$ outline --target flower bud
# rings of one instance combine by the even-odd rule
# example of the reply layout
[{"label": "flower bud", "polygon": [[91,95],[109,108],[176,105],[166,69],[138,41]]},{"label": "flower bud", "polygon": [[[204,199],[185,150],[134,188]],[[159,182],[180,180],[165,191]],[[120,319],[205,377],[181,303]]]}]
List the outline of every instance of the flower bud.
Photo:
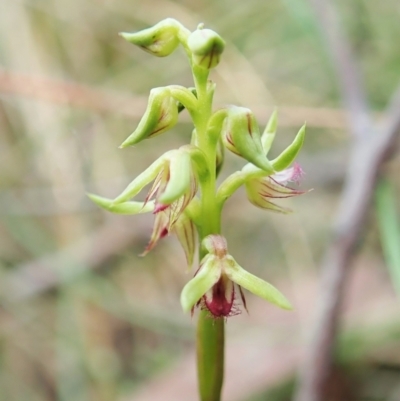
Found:
[{"label": "flower bud", "polygon": [[134,44],[140,47],[147,52],[159,57],[165,57],[172,53],[178,46],[180,42],[178,36],[179,30],[183,28],[180,23],[174,19],[168,18],[162,21],[161,21],[154,26],[135,33],[119,33],[123,38],[129,42]]},{"label": "flower bud", "polygon": [[205,69],[211,69],[217,66],[225,46],[225,42],[215,31],[208,29],[203,29],[200,25],[198,29],[190,34],[187,44],[192,53],[192,59],[195,64]]},{"label": "flower bud", "polygon": [[160,88],[155,88],[151,90],[146,111],[145,112],[135,131],[124,141],[120,147],[123,148],[134,145],[145,139],[159,135],[175,126],[178,120],[178,109],[177,102],[171,95],[169,87],[162,87]]},{"label": "flower bud", "polygon": [[228,110],[227,116],[222,127],[222,139],[226,147],[231,151],[244,158],[256,166],[265,171],[273,173],[273,169],[270,162],[266,157],[262,146],[260,134],[258,126],[254,116],[249,109],[241,107],[232,106]]}]

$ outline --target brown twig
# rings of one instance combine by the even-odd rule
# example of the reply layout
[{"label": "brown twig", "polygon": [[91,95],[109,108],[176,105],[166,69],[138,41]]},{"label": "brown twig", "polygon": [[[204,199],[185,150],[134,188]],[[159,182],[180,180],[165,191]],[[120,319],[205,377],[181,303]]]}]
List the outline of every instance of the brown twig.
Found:
[{"label": "brown twig", "polygon": [[386,125],[376,130],[368,116],[366,102],[349,45],[339,31],[332,11],[327,0],[317,0],[312,3],[328,41],[342,89],[343,97],[349,109],[351,118],[350,129],[355,139],[353,145],[339,208],[334,225],[332,239],[327,248],[322,264],[322,276],[321,291],[315,323],[303,366],[300,384],[295,399],[297,401],[322,401],[326,399],[325,389],[331,366],[333,349],[348,271],[361,230],[364,225],[370,203],[382,164],[395,148],[395,142],[400,131],[400,89],[393,98],[386,114]]}]

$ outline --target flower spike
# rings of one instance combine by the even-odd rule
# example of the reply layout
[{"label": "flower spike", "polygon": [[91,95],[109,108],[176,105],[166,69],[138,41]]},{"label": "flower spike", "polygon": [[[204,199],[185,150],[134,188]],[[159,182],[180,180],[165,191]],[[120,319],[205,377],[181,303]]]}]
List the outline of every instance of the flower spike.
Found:
[{"label": "flower spike", "polygon": [[[154,213],[154,224],[149,242],[142,255],[151,251],[161,239],[172,233],[176,235],[183,248],[188,265],[192,266],[196,248],[196,233],[201,237],[201,255],[204,255],[194,276],[184,287],[181,294],[181,305],[185,311],[193,311],[196,306],[207,311],[213,318],[226,318],[240,313],[238,300],[247,311],[243,288],[284,309],[291,309],[290,303],[275,287],[243,269],[229,253],[226,239],[220,234],[221,214],[224,203],[239,187],[244,186],[251,203],[265,209],[286,213],[291,210],[275,204],[274,199],[296,196],[306,192],[287,186],[288,182],[299,182],[303,173],[299,165],[294,161],[304,141],[305,125],[301,128],[292,143],[277,157],[270,161],[267,157],[277,132],[277,111],[273,112],[262,135],[253,112],[246,108],[235,106],[224,107],[212,113],[215,85],[209,78],[210,70],[218,65],[225,46],[224,40],[213,30],[205,29],[202,23],[192,33],[175,19],[168,18],[147,29],[134,33],[120,33],[123,38],[156,57],[170,56],[181,44],[187,55],[194,78],[194,87],[172,85],[151,89],[146,109],[134,132],[121,144],[121,148],[135,145],[143,140],[157,136],[173,128],[178,122],[179,113],[186,109],[194,124],[191,143],[165,153],[140,174],[113,200],[89,194],[91,200],[104,209],[118,214],[134,214],[150,212]],[[216,188],[217,178],[223,164],[225,147],[249,162],[244,167],[229,176]],[[150,187],[143,201],[133,200],[146,186]],[[200,320],[201,330],[208,326],[203,314]],[[206,355],[202,363],[209,368],[211,359]],[[219,398],[217,384],[214,398]],[[215,365],[221,365],[219,354]],[[204,343],[208,336],[199,340]]]}]

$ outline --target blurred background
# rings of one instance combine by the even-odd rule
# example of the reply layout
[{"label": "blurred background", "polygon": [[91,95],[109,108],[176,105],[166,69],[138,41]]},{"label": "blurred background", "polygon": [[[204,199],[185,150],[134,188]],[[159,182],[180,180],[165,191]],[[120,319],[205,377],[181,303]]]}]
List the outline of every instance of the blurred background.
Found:
[{"label": "blurred background", "polygon": [[[279,287],[295,305],[295,312],[284,312],[248,295],[249,312],[228,319],[225,401],[290,401],[317,307],[321,260],[328,245],[348,163],[352,139],[333,58],[310,1],[156,0],[0,0],[0,401],[181,401],[197,399],[194,344],[195,320],[181,312],[178,294],[193,273],[185,270],[185,257],[175,238],[166,238],[146,258],[139,257],[150,236],[153,220],[152,215],[120,216],[105,213],[87,200],[86,191],[113,198],[141,171],[166,150],[188,143],[192,127],[185,111],[174,131],[122,151],[117,147],[133,131],[145,109],[150,88],[172,84],[192,85],[188,63],[181,48],[168,58],[155,58],[120,39],[117,32],[141,30],[167,17],[176,18],[193,31],[200,21],[218,32],[228,43],[221,63],[210,75],[217,85],[215,105],[237,104],[252,108],[263,127],[275,106],[279,111],[279,131],[272,151],[275,155],[289,143],[305,120],[308,125],[306,142],[299,160],[306,174],[300,187],[314,191],[282,203],[296,211],[288,217],[258,210],[248,203],[242,189],[227,203],[222,227],[238,263]],[[400,400],[400,317],[396,289],[400,290],[399,228],[397,224],[400,159],[395,155],[383,166],[379,185],[368,213],[346,281],[346,292],[328,400]],[[387,105],[400,80],[400,5],[398,1],[339,0],[334,2],[340,28],[351,46],[374,122],[385,122]],[[222,178],[245,164],[238,157],[227,153]]]}]

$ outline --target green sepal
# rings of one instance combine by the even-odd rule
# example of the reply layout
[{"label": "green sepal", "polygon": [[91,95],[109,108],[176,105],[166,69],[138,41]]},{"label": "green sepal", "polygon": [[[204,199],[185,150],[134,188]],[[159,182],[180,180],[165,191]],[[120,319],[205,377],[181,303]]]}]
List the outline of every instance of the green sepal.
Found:
[{"label": "green sepal", "polygon": [[175,126],[178,120],[178,107],[177,102],[171,95],[171,90],[167,87],[163,87],[159,88],[155,88],[151,90],[146,110],[136,129],[120,146],[120,148],[125,148],[129,146],[132,146],[147,138],[153,137],[161,134]]},{"label": "green sepal", "polygon": [[228,110],[228,115],[224,122],[222,129],[222,138],[225,145],[229,150],[244,158],[264,171],[272,173],[274,170],[264,152],[261,141],[261,137],[257,123],[253,114],[249,109],[235,106],[231,106]]},{"label": "green sepal", "polygon": [[181,293],[180,300],[184,312],[187,312],[191,310],[205,293],[211,289],[218,281],[221,275],[221,269],[218,265],[218,261],[216,257],[212,255],[207,255],[203,260],[198,272],[195,277],[190,280],[184,287]]},{"label": "green sepal", "polygon": [[275,109],[272,114],[261,137],[262,146],[265,153],[267,155],[271,147],[275,137],[277,129],[277,110]]},{"label": "green sepal", "polygon": [[115,204],[113,200],[88,193],[87,196],[97,205],[104,209],[113,213],[120,214],[125,214],[127,215],[144,213],[148,212],[152,212],[154,208],[154,202],[147,202],[145,205],[144,202],[138,202],[134,201],[126,202]]},{"label": "green sepal", "polygon": [[224,267],[225,267],[225,273],[228,278],[242,287],[263,299],[283,309],[289,310],[293,309],[290,303],[282,293],[273,286],[260,278],[250,273],[244,269],[228,254]]},{"label": "green sepal", "polygon": [[305,136],[306,127],[305,123],[300,129],[292,143],[281,153],[278,157],[271,161],[271,163],[275,171],[281,171],[285,169],[290,166],[295,159],[301,148],[303,144]]},{"label": "green sepal", "polygon": [[220,57],[225,47],[225,42],[215,31],[208,29],[204,29],[200,28],[190,34],[188,38],[187,45],[192,54],[192,60],[194,64],[208,70],[217,66],[220,60]]},{"label": "green sepal", "polygon": [[155,161],[144,171],[132,181],[122,193],[113,200],[114,204],[122,203],[132,198],[136,195],[147,185],[156,178],[158,174],[165,166],[172,151],[166,153],[159,158]]},{"label": "green sepal", "polygon": [[178,150],[174,152],[174,155],[170,158],[169,167],[169,178],[165,190],[157,201],[163,204],[169,205],[184,194],[190,186],[191,180],[191,172],[192,172],[190,155],[184,151]]},{"label": "green sepal", "polygon": [[138,46],[150,54],[160,57],[164,57],[169,55],[180,45],[179,35],[180,31],[183,27],[179,22],[172,18],[168,18],[161,21],[152,27],[140,31],[135,33],[127,33],[123,32],[119,34],[129,42]]}]

